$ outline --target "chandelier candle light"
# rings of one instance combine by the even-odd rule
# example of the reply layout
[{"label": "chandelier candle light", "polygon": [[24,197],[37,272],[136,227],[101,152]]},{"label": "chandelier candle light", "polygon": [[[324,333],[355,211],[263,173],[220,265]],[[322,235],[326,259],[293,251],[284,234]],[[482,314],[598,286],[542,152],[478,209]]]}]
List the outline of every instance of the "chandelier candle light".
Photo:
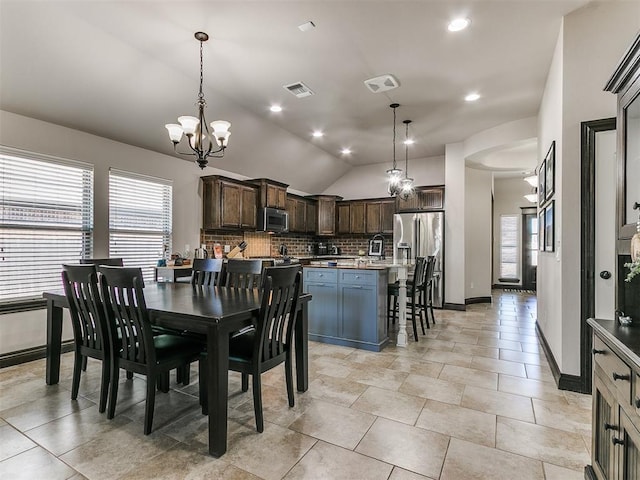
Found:
[{"label": "chandelier candle light", "polygon": [[[176,153],[183,155],[195,156],[199,167],[203,170],[208,163],[208,157],[219,158],[223,157],[229,140],[231,123],[223,120],[218,120],[211,122],[211,133],[204,117],[204,109],[206,105],[203,92],[203,43],[210,38],[205,32],[196,32],[194,36],[200,43],[200,77],[199,92],[196,104],[198,108],[198,117],[188,116],[177,117],[180,124],[165,124]],[[191,152],[179,152],[176,147],[180,142],[184,133],[187,137]],[[217,146],[214,150],[214,139]]]},{"label": "chandelier candle light", "polygon": [[402,170],[397,168],[396,155],[396,108],[400,106],[398,103],[392,103],[389,107],[393,109],[393,115],[394,119],[393,124],[393,160],[392,169],[387,170],[386,172],[388,176],[388,191],[391,196],[396,196],[400,191],[400,185],[402,174]]},{"label": "chandelier candle light", "polygon": [[405,148],[405,178],[401,180],[400,185],[400,195],[403,200],[406,200],[412,196],[415,192],[414,183],[414,179],[408,177],[408,146],[414,142],[409,139],[408,131],[409,125],[412,121],[410,120],[404,120],[403,122],[405,125],[405,142],[404,140]]}]

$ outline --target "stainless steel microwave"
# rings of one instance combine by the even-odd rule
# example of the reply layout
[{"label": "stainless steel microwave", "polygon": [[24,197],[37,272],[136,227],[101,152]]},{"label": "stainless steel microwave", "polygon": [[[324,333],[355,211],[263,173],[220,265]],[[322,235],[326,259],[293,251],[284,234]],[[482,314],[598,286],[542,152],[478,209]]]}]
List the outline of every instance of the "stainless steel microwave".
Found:
[{"label": "stainless steel microwave", "polygon": [[288,219],[288,214],[286,211],[267,207],[260,210],[258,220],[258,230],[267,232],[278,233],[287,232],[289,224]]}]

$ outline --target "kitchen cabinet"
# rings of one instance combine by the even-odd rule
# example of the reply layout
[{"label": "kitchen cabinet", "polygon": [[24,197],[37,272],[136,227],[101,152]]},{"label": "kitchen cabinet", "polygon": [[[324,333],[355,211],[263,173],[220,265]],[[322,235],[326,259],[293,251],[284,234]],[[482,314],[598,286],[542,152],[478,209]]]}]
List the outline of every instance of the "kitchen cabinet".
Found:
[{"label": "kitchen cabinet", "polygon": [[389,234],[393,233],[393,216],[395,212],[395,199],[388,199],[360,200],[337,202],[337,209],[336,234],[370,234],[385,233]]},{"label": "kitchen cabinet", "polygon": [[636,337],[633,326],[619,326],[616,321],[588,319],[588,323],[593,327],[593,346],[592,419],[592,464],[587,466],[586,477],[601,480],[640,479],[640,356],[640,341]]},{"label": "kitchen cabinet", "polygon": [[286,209],[289,215],[289,231],[295,233],[300,233],[307,232],[306,216],[307,204],[306,199],[292,195],[288,195],[286,202]]},{"label": "kitchen cabinet", "polygon": [[255,229],[257,220],[257,188],[250,183],[219,176],[208,176],[202,177],[203,185],[203,230],[222,229]]},{"label": "kitchen cabinet", "polygon": [[258,208],[270,207],[285,210],[287,206],[287,184],[281,183],[270,179],[262,178],[250,180],[250,182],[256,185],[259,189]]},{"label": "kitchen cabinet", "polygon": [[317,209],[317,205],[316,201],[310,200],[306,200],[306,215],[305,222],[306,226],[305,231],[307,233],[315,233],[318,220],[317,218],[318,214]]},{"label": "kitchen cabinet", "polygon": [[350,224],[350,202],[338,202],[336,206],[337,225],[336,230],[336,234],[347,234],[351,233]]},{"label": "kitchen cabinet", "polygon": [[386,318],[386,293],[388,278],[387,269],[371,269],[304,267],[303,274],[303,289],[313,295],[314,301],[309,304],[308,318],[309,322],[309,338],[315,341],[358,348],[373,351],[381,351],[389,341]]},{"label": "kitchen cabinet", "polygon": [[389,234],[393,234],[393,216],[395,212],[395,200],[391,199],[387,199],[383,200],[369,201],[366,204],[366,233],[371,234],[384,233]]},{"label": "kitchen cabinet", "polygon": [[365,220],[366,203],[363,201],[354,201],[350,203],[350,214],[349,212],[350,233],[356,234],[365,233],[366,231],[365,224],[366,218]]},{"label": "kitchen cabinet", "polygon": [[317,201],[317,220],[315,233],[319,236],[334,236],[336,229],[336,202],[343,199],[342,197],[331,195],[316,195],[310,198]]},{"label": "kitchen cabinet", "polygon": [[405,200],[399,197],[396,197],[396,210],[399,212],[405,212],[431,210],[440,210],[444,208],[444,186],[437,186],[435,187],[417,187],[415,195]]}]

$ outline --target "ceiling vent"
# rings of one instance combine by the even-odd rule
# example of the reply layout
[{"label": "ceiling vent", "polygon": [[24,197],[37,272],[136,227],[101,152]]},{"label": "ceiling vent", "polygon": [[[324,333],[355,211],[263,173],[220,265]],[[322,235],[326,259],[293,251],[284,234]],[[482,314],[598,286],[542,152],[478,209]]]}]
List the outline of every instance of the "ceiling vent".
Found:
[{"label": "ceiling vent", "polygon": [[378,93],[394,89],[400,86],[399,81],[393,75],[389,74],[385,74],[380,76],[369,79],[364,81],[365,84],[370,91],[374,93]]},{"label": "ceiling vent", "polygon": [[310,96],[314,94],[312,90],[302,82],[297,82],[292,84],[283,86],[284,88],[298,98],[302,98]]}]

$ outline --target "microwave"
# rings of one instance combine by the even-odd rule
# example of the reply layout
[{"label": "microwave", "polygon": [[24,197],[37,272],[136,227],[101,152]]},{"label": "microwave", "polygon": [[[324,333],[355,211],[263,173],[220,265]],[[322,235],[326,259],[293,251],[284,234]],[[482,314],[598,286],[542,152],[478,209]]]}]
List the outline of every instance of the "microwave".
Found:
[{"label": "microwave", "polygon": [[275,233],[287,232],[289,224],[288,219],[288,214],[286,211],[274,208],[265,207],[259,210],[258,223],[257,229],[260,231]]}]

